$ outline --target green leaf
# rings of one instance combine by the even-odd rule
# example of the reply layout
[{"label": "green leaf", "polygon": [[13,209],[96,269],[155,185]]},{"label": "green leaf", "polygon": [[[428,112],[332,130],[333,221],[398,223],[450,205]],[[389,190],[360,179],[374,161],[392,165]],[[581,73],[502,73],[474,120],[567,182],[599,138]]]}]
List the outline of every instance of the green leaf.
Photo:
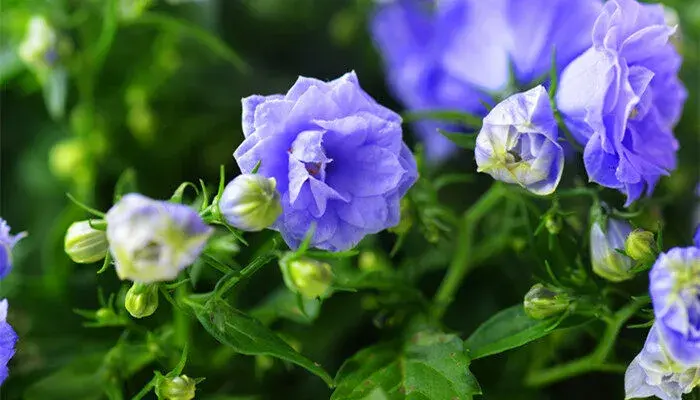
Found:
[{"label": "green leaf", "polygon": [[128,168],[122,172],[117,181],[114,191],[114,203],[118,202],[121,197],[126,194],[130,193],[134,193],[138,192],[138,187],[137,182],[136,171],[132,168]]},{"label": "green leaf", "polygon": [[551,332],[562,322],[562,318],[556,317],[540,320],[530,318],[524,311],[522,304],[518,304],[502,311],[493,316],[481,325],[476,330],[464,343],[465,347],[469,350],[469,354],[472,359],[476,359],[495,354],[524,345],[545,336]]},{"label": "green leaf", "polygon": [[476,145],[476,134],[463,133],[459,133],[449,132],[438,128],[438,132],[454,143],[456,145],[461,148],[470,150],[474,150]]},{"label": "green leaf", "polygon": [[218,341],[229,346],[239,353],[247,355],[264,355],[278,358],[298,365],[319,376],[330,386],[333,381],[327,372],[318,364],[305,357],[296,351],[277,335],[257,320],[234,308],[218,297],[214,297],[202,304],[197,299],[193,298],[185,304],[191,306],[197,318],[206,330]]},{"label": "green leaf", "polygon": [[337,387],[332,396],[331,400],[357,400],[376,399],[399,400],[435,400],[439,399],[462,400],[472,399],[474,395],[481,393],[478,383],[468,368],[470,360],[466,354],[462,341],[456,335],[428,332],[420,332],[402,344],[393,343],[376,345],[360,351],[344,363],[336,378]]},{"label": "green leaf", "polygon": [[57,119],[62,118],[65,112],[65,106],[68,89],[68,73],[66,69],[61,67],[56,67],[49,72],[43,84],[43,91],[46,107],[52,118]]}]

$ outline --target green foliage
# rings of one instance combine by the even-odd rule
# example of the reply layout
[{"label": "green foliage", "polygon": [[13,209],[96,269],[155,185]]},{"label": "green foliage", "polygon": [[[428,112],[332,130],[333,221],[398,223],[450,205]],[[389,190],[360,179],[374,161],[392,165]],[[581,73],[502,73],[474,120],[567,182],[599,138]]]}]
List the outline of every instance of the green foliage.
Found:
[{"label": "green foliage", "polygon": [[462,341],[455,335],[431,332],[420,332],[409,338],[406,342],[382,344],[364,349],[345,362],[339,371],[336,380],[337,387],[330,399],[337,400],[391,399],[395,400],[404,399],[408,400],[449,399],[468,400],[481,393],[478,383],[468,369],[470,360],[465,351]]},{"label": "green foliage", "polygon": [[553,331],[562,321],[563,317],[553,317],[541,320],[533,319],[526,314],[522,305],[518,304],[496,314],[477,328],[464,342],[471,358],[476,359],[499,353],[521,346],[545,336]]},{"label": "green foliage", "polygon": [[218,341],[229,346],[238,353],[249,355],[265,355],[279,358],[299,365],[322,378],[327,384],[331,385],[333,380],[323,368],[294,350],[291,346],[257,320],[234,308],[221,299],[213,298],[203,301],[198,298],[190,298],[184,303],[191,307],[202,326]]}]

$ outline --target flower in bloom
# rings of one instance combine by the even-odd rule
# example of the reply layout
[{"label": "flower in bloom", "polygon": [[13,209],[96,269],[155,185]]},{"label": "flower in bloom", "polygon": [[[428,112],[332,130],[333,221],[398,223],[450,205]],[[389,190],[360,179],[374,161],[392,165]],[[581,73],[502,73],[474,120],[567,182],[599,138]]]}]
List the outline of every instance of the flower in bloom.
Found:
[{"label": "flower in bloom", "polygon": [[592,268],[595,273],[603,278],[613,282],[618,282],[630,279],[635,275],[631,272],[633,265],[632,259],[618,252],[624,250],[626,240],[632,231],[632,227],[625,221],[613,219],[607,220],[607,228],[605,232],[602,225],[597,221],[593,223],[590,232],[590,243]]},{"label": "flower in bloom", "polygon": [[564,164],[564,152],[558,141],[558,129],[546,90],[540,85],[526,92],[515,94],[494,107],[484,119],[482,128],[477,137],[475,152],[475,156],[479,172],[486,172],[498,180],[518,184],[535,194],[544,195],[551,194],[556,188],[562,175]]},{"label": "flower in bloom", "polygon": [[[410,110],[458,110],[483,116],[488,112],[481,102],[490,100],[491,94],[505,91],[512,84],[527,85],[546,76],[550,70],[553,51],[556,47],[556,64],[559,70],[591,46],[591,29],[601,7],[601,0],[445,0],[439,1],[417,0],[399,0],[378,6],[371,25],[373,38],[383,58],[389,85],[395,96]],[[427,156],[438,161],[450,155],[456,148],[435,129],[446,126],[424,120],[416,125],[417,131],[425,143]],[[511,82],[511,74],[515,77],[515,82]]]},{"label": "flower in bloom", "polygon": [[700,247],[687,247],[685,248],[674,248],[667,252],[660,255],[650,272],[650,292],[657,326],[660,335],[672,357],[678,362],[685,365],[700,365]]},{"label": "flower in bloom", "polygon": [[352,72],[330,82],[301,77],[285,95],[251,96],[243,99],[243,131],[245,139],[235,152],[234,156],[242,172],[249,174],[260,161],[259,175],[275,179],[281,196],[283,212],[272,227],[280,232],[290,247],[298,247],[311,227],[315,225],[311,246],[332,251],[341,251],[354,247],[365,235],[375,233],[398,224],[400,219],[400,200],[417,178],[415,159],[402,139],[401,118],[395,113],[375,102],[360,86],[356,74]]},{"label": "flower in bloom", "polygon": [[184,205],[154,200],[139,194],[132,193],[123,196],[106,214],[107,228],[107,235],[117,274],[120,279],[129,279],[136,282],[147,283],[174,279],[180,271],[195,261],[203,249],[213,229],[205,224],[194,210]]},{"label": "flower in bloom", "polygon": [[642,350],[629,365],[625,375],[625,399],[642,398],[655,396],[663,400],[681,400],[683,394],[690,393],[695,386],[700,382],[700,369],[696,367],[689,367],[676,363],[670,356],[659,336],[657,326],[653,325],[648,335]]},{"label": "flower in bloom", "polygon": [[259,231],[268,227],[274,223],[282,212],[279,193],[276,189],[276,180],[256,174],[242,174],[233,179],[225,188],[219,203],[219,208],[226,221],[234,227],[247,231]]},{"label": "flower in bloom", "polygon": [[578,141],[585,145],[584,160],[589,179],[603,186],[618,189],[627,196],[627,206],[645,193],[650,195],[661,176],[676,168],[676,154],[678,144],[671,131],[678,120],[687,94],[677,75],[682,60],[669,39],[676,29],[666,26],[662,5],[643,5],[633,0],[611,0],[606,3],[593,28],[593,46],[569,65],[563,72],[557,95],[557,104],[567,124]]},{"label": "flower in bloom", "polygon": [[6,221],[0,218],[0,278],[4,277],[8,274],[12,267],[12,256],[11,251],[17,242],[26,236],[25,231],[16,235],[10,235],[10,228],[6,222]]},{"label": "flower in bloom", "polygon": [[6,320],[7,319],[8,303],[6,299],[0,300],[0,386],[9,375],[8,364],[10,360],[14,355],[15,351],[15,345],[18,339],[17,335],[13,329]]}]

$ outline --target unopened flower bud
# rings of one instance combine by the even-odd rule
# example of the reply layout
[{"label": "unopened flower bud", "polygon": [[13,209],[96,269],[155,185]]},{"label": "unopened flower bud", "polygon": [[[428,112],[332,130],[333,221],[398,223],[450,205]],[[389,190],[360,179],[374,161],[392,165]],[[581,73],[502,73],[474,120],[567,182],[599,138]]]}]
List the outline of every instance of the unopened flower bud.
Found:
[{"label": "unopened flower bud", "polygon": [[628,236],[625,242],[625,253],[635,261],[644,262],[650,262],[656,259],[656,253],[654,249],[656,246],[653,233],[646,230],[636,229]]},{"label": "unopened flower bud", "polygon": [[241,174],[228,183],[219,202],[219,209],[225,220],[232,226],[245,231],[259,231],[272,225],[282,213],[279,193],[276,188],[276,180],[256,174]]},{"label": "unopened flower bud", "polygon": [[173,378],[163,378],[156,388],[157,396],[166,400],[189,400],[194,399],[195,395],[196,384],[195,380],[185,375],[183,375]]},{"label": "unopened flower bud", "polygon": [[327,263],[307,258],[284,257],[280,262],[280,266],[283,273],[284,279],[286,284],[291,291],[298,293],[307,298],[313,299],[323,296],[329,289],[333,279],[332,267]]},{"label": "unopened flower bud", "polygon": [[561,218],[557,215],[548,214],[545,218],[545,227],[550,234],[555,235],[559,234],[562,228],[562,223]]},{"label": "unopened flower bud", "polygon": [[125,299],[125,307],[127,310],[133,317],[138,318],[148,317],[154,313],[158,307],[159,300],[157,284],[150,284],[134,283],[131,288],[127,291]]},{"label": "unopened flower bud", "polygon": [[607,225],[607,232],[604,232],[600,222],[595,222],[591,228],[590,235],[591,261],[593,271],[599,276],[607,280],[614,282],[618,282],[630,279],[635,275],[631,272],[632,264],[632,260],[624,255],[619,253],[618,250],[624,250],[626,240],[632,230],[630,225],[626,222],[621,220],[609,219]]},{"label": "unopened flower bud", "polygon": [[53,64],[58,40],[58,36],[55,30],[43,16],[35,15],[29,21],[25,38],[19,46],[18,52],[21,59],[28,65],[35,67],[49,66]]},{"label": "unopened flower bud", "polygon": [[74,222],[67,230],[64,241],[64,249],[67,255],[76,263],[93,263],[103,259],[105,257],[109,247],[105,231],[99,230],[92,227],[89,220]]},{"label": "unopened flower bud", "polygon": [[542,319],[559,314],[566,310],[569,306],[571,302],[570,297],[564,292],[555,290],[548,288],[539,283],[532,286],[524,298],[523,304],[526,314],[535,319]]}]

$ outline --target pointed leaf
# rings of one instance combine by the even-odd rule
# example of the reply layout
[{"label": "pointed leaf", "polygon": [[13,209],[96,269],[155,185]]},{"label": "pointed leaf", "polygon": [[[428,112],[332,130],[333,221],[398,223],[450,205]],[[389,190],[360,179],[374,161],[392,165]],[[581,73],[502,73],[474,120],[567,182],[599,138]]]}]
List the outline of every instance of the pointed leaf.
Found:
[{"label": "pointed leaf", "polygon": [[194,300],[187,302],[192,308],[197,318],[206,330],[218,341],[229,346],[239,353],[247,355],[264,355],[278,358],[298,365],[321,377],[328,385],[332,385],[332,379],[322,367],[297,352],[276,334],[257,320],[232,307],[222,299],[214,297],[202,304]]},{"label": "pointed leaf", "polygon": [[551,332],[562,322],[563,318],[555,317],[537,321],[526,314],[521,303],[502,311],[493,316],[481,325],[476,330],[464,343],[465,347],[469,350],[469,354],[472,359],[476,359],[495,354],[524,345],[545,336]]},{"label": "pointed leaf", "polygon": [[456,145],[461,148],[470,150],[474,150],[476,146],[476,134],[462,133],[449,132],[438,128],[438,132],[454,143]]}]

